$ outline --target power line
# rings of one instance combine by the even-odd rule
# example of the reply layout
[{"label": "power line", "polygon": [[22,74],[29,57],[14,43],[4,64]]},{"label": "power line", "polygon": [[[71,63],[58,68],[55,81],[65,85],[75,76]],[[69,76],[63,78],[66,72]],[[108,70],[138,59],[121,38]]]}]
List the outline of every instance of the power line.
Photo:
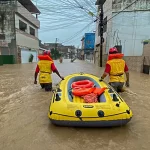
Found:
[{"label": "power line", "polygon": [[65,43],[68,42],[74,38],[78,35],[80,34],[94,22],[90,22],[90,23],[76,33],[72,36],[61,43]]},{"label": "power line", "polygon": [[119,14],[134,4],[139,0],[135,0],[135,1],[127,6],[116,14],[114,16],[107,20],[107,22],[108,22],[118,15]]}]

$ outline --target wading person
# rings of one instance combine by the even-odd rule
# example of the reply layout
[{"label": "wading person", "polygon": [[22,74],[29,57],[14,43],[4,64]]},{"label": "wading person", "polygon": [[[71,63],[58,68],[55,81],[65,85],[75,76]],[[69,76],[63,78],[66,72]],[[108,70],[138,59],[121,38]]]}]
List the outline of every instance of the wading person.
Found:
[{"label": "wading person", "polygon": [[[122,59],[123,55],[123,54],[118,53],[118,50],[114,47],[112,48],[110,48],[109,53],[109,58],[106,64],[105,70],[103,75],[101,76],[101,80],[103,80],[108,74],[109,76],[109,84],[118,92],[122,92],[124,91],[123,87],[125,83],[126,87],[129,87],[129,77],[128,66],[127,66],[125,61]],[[126,81],[125,78],[124,73],[125,75],[126,73]]]},{"label": "wading person", "polygon": [[52,79],[51,75],[53,71],[55,73],[63,80],[65,79],[61,76],[60,76],[59,72],[55,66],[53,61],[50,56],[50,51],[44,51],[44,54],[39,56],[39,60],[40,59],[36,67],[34,78],[35,80],[34,79],[34,84],[37,84],[37,77],[39,72],[39,82],[42,88],[45,88],[45,91],[51,91],[52,89]]}]

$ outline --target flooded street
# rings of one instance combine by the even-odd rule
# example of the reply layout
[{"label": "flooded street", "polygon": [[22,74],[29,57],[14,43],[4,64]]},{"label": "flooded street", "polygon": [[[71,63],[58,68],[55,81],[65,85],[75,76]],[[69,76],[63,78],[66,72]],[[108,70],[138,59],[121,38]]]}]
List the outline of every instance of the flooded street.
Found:
[{"label": "flooded street", "polygon": [[[104,128],[79,128],[57,127],[51,124],[47,116],[51,97],[51,93],[47,93],[41,89],[39,85],[34,85],[34,72],[36,64],[21,64],[16,65],[5,65],[0,67],[0,150],[78,150],[110,150],[114,149],[119,150],[150,150],[150,116],[150,76],[134,72],[130,72],[130,88],[127,89],[127,92],[121,94],[124,99],[131,108],[133,112],[133,117],[131,121],[124,127],[111,128],[102,129]],[[73,63],[70,63],[70,60],[66,60],[61,64],[56,61],[55,63],[61,75],[65,77],[67,75],[72,73],[81,72],[91,73],[96,75],[100,77],[104,69],[99,68],[89,62],[85,62],[77,60]],[[53,87],[61,79],[55,74],[53,74]]]}]

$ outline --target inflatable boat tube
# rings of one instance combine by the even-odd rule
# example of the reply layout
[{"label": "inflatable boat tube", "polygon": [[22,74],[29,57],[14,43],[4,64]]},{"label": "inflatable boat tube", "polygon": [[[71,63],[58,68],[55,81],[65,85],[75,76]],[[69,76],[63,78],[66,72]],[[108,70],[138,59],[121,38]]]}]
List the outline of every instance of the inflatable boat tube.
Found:
[{"label": "inflatable boat tube", "polygon": [[72,84],[72,88],[91,88],[95,85],[94,84],[92,81],[88,80],[83,80],[81,81],[73,82]]}]

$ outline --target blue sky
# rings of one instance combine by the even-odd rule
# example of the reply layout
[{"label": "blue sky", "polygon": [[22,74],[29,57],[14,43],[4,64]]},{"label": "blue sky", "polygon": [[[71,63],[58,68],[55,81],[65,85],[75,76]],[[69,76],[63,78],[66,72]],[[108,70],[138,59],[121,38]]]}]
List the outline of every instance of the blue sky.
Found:
[{"label": "blue sky", "polygon": [[58,42],[63,44],[66,45],[75,45],[76,47],[81,46],[81,39],[86,32],[93,32],[95,29],[95,23],[92,22],[96,19],[87,13],[90,11],[95,14],[96,14],[96,10],[95,1],[91,0],[33,0],[34,4],[37,5],[38,8],[41,12],[39,18],[41,25],[41,27],[39,31],[39,39],[43,42],[55,42],[56,38],[58,38]]}]

